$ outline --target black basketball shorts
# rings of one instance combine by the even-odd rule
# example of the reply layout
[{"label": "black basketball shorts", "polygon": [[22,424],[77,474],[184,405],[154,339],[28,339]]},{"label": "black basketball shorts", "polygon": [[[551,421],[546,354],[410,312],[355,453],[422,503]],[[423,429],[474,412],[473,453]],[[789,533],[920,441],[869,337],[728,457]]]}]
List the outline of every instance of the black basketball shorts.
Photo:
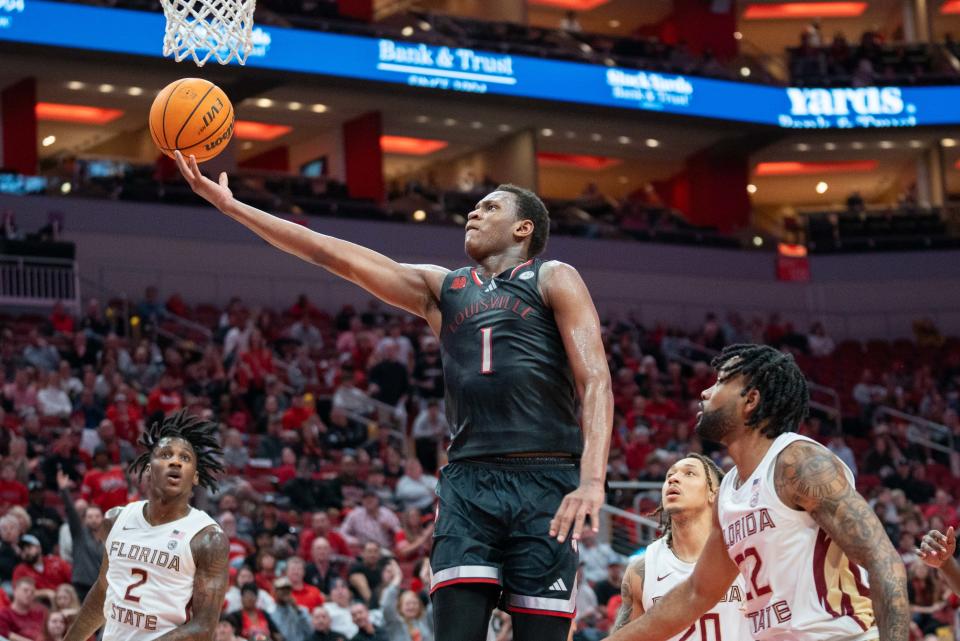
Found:
[{"label": "black basketball shorts", "polygon": [[507,611],[570,618],[574,617],[577,586],[578,553],[575,541],[568,537],[562,544],[549,535],[549,525],[564,496],[579,486],[579,464],[573,460],[553,457],[521,458],[496,457],[453,462],[441,469],[438,490],[439,503],[431,559],[433,575],[431,591],[461,583],[488,583],[502,587],[501,608]]}]

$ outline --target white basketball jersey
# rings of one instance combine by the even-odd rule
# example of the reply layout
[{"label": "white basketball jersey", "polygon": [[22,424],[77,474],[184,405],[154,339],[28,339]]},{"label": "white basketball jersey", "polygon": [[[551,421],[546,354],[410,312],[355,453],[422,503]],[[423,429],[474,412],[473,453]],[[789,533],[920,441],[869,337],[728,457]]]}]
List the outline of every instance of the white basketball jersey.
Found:
[{"label": "white basketball jersey", "polygon": [[187,516],[164,525],[150,526],[143,514],[146,500],[125,505],[118,516],[105,543],[109,561],[104,612],[106,623],[103,636],[106,641],[149,641],[185,623],[190,617],[190,604],[193,594],[195,565],[190,546],[193,536],[216,522],[204,512],[192,508]]},{"label": "white basketball jersey", "polygon": [[[746,585],[746,615],[752,637],[758,641],[865,641],[878,638],[865,569],[852,562],[806,512],[788,508],[778,497],[774,483],[774,472],[778,455],[791,443],[802,440],[821,446],[811,439],[792,433],[785,433],[776,438],[752,475],[741,483],[735,467],[726,475],[721,484],[718,507],[724,541],[730,557],[737,565]],[[855,484],[852,473],[844,466],[849,484]]]},{"label": "white basketball jersey", "polygon": [[[728,590],[722,601],[705,613],[687,630],[669,639],[668,641],[747,641],[750,637],[749,629],[744,614],[744,599],[745,591],[743,579],[738,577]],[[676,556],[666,543],[665,539],[658,539],[646,548],[644,556],[644,571],[643,590],[641,602],[646,612],[663,596],[692,573],[696,564],[684,562]]]}]

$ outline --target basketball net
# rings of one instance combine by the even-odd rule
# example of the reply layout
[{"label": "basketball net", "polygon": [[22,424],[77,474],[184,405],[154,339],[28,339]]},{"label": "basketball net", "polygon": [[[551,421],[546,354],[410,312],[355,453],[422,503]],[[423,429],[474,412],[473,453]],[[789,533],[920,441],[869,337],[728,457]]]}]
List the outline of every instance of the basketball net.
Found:
[{"label": "basketball net", "polygon": [[253,15],[257,0],[160,0],[166,17],[163,51],[164,56],[173,56],[178,63],[190,56],[201,68],[213,55],[220,64],[225,65],[235,58],[242,65],[253,48]]}]

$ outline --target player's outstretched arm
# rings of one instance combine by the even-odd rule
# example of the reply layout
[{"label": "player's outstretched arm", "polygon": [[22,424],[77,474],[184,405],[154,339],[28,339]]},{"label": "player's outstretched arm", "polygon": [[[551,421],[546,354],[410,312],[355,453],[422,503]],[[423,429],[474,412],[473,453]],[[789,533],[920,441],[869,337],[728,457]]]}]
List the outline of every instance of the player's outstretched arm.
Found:
[{"label": "player's outstretched arm", "polygon": [[356,244],[316,232],[238,201],[229,189],[227,175],[221,172],[217,183],[202,174],[193,156],[186,160],[178,150],[175,155],[178,167],[192,189],[222,212],[239,222],[277,248],[323,268],[358,285],[385,302],[436,323],[439,328],[439,316],[436,306],[446,269],[437,266],[401,264],[377,252]]},{"label": "player's outstretched arm", "polygon": [[[103,610],[107,588],[107,573],[109,566],[109,554],[104,554],[97,580],[87,594],[72,624],[65,634],[64,641],[87,641],[104,625],[105,621]],[[98,538],[102,543],[106,540],[122,508],[116,507],[108,511],[98,531]]]},{"label": "player's outstretched arm", "polygon": [[642,594],[645,572],[645,557],[641,557],[628,565],[623,577],[621,587],[621,596],[622,602],[617,614],[613,627],[613,631],[618,630],[644,613],[642,602]]},{"label": "player's outstretched arm", "polygon": [[705,612],[715,605],[723,598],[738,574],[738,568],[729,558],[718,522],[712,530],[690,577],[676,586],[641,616],[628,623],[608,637],[607,641],[664,641],[683,632]]},{"label": "player's outstretched arm", "polygon": [[196,567],[191,605],[191,619],[184,624],[158,637],[156,641],[210,641],[214,636],[224,601],[224,596],[229,584],[229,540],[226,534],[216,526],[211,525],[196,535],[191,542],[191,549]]},{"label": "player's outstretched arm", "polygon": [[612,430],[613,398],[610,374],[602,342],[599,318],[587,288],[578,272],[571,265],[551,260],[542,266],[540,273],[541,290],[545,303],[552,309],[569,360],[582,407],[581,417],[584,440],[584,450],[581,458],[580,487],[565,497],[550,525],[550,536],[556,536],[559,541],[564,541],[573,526],[573,539],[578,541],[586,516],[590,516],[592,529],[597,530],[600,509],[605,499],[604,484]]},{"label": "player's outstretched arm", "polygon": [[932,530],[925,535],[917,552],[919,556],[928,566],[938,569],[950,589],[956,594],[960,594],[960,565],[954,557],[956,549],[956,534],[954,529],[951,525],[944,534],[936,530]]},{"label": "player's outstretched arm", "polygon": [[894,548],[875,513],[859,493],[848,482],[843,465],[833,453],[819,445],[803,441],[790,444],[778,457],[774,477],[777,493],[785,505],[807,511],[815,521],[852,561],[864,567],[869,575],[870,593],[881,641],[907,641],[909,632],[910,616],[905,569],[900,556]]}]

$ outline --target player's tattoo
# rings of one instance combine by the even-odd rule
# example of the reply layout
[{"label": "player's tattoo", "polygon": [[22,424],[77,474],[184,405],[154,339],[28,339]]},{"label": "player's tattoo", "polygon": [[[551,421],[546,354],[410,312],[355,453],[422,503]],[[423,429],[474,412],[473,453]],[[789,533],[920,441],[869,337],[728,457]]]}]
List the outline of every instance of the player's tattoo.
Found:
[{"label": "player's tattoo", "polygon": [[876,515],[863,498],[848,482],[841,462],[827,448],[808,442],[799,442],[790,445],[779,455],[774,474],[775,486],[778,495],[785,504],[807,511],[816,522],[853,562],[863,566],[869,574],[870,593],[881,641],[907,641],[910,618],[905,571],[901,558],[894,548]]},{"label": "player's tattoo", "polygon": [[634,598],[639,599],[640,594],[634,595],[634,582],[641,586],[643,585],[645,570],[645,558],[641,557],[629,565],[624,573],[621,585],[621,594],[622,602],[617,614],[613,627],[614,631],[618,630],[624,626],[634,618]]},{"label": "player's tattoo", "polygon": [[[103,610],[107,587],[106,577],[109,566],[109,557],[104,555],[97,580],[87,594],[79,610],[65,636],[63,641],[85,641],[104,625],[105,621]],[[122,508],[112,508],[106,514],[97,534],[97,538],[102,542],[106,540]]]}]

